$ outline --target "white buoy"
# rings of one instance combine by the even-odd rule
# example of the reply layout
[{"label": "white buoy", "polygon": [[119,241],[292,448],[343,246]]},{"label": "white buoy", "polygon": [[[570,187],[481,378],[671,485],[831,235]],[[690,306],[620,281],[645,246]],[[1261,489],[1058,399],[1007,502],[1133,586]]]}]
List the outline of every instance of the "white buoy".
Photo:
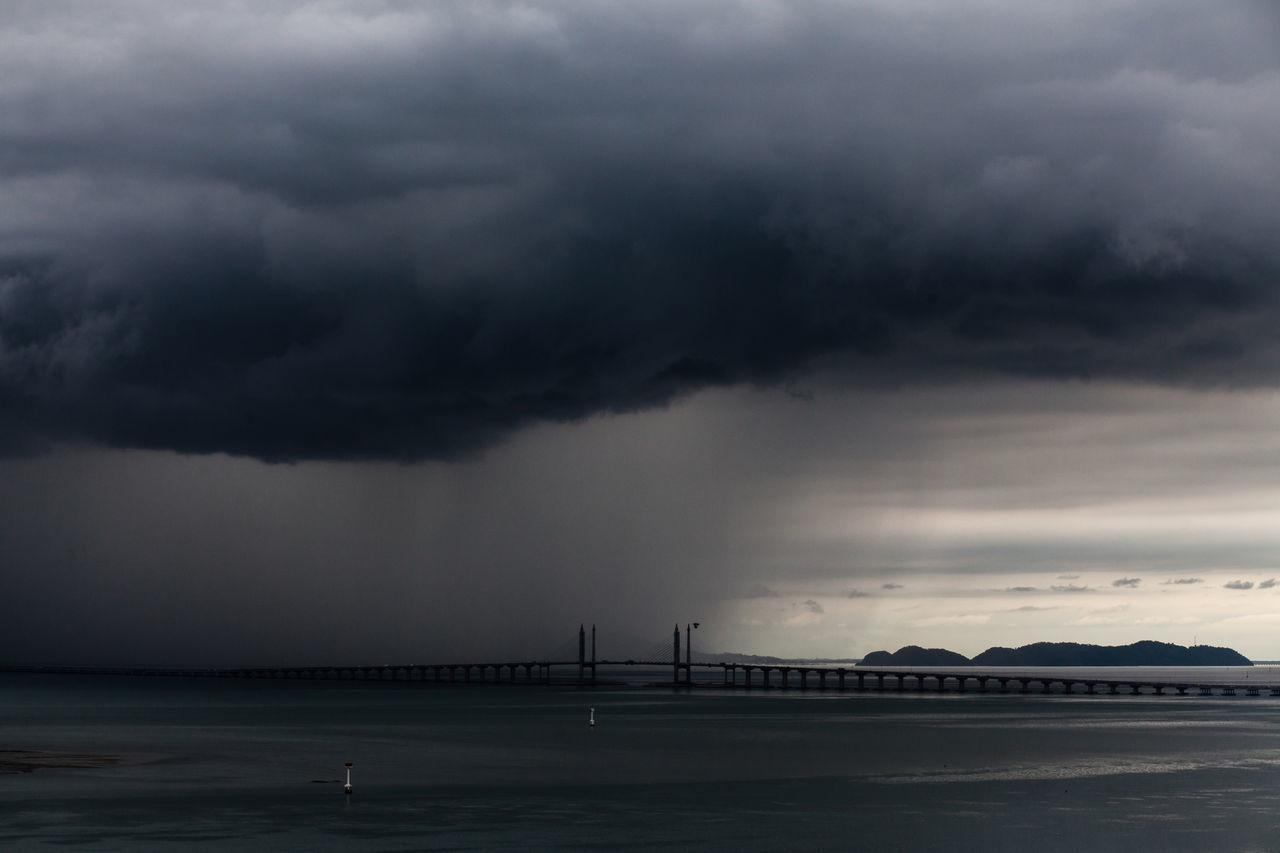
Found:
[{"label": "white buoy", "polygon": [[345,764],[347,776],[346,777],[346,782],[344,786],[344,791],[347,795],[352,793],[352,787],[350,775],[353,764],[350,762],[346,762]]},{"label": "white buoy", "polygon": [[590,708],[589,723],[589,727],[595,727],[594,712],[594,707]]}]

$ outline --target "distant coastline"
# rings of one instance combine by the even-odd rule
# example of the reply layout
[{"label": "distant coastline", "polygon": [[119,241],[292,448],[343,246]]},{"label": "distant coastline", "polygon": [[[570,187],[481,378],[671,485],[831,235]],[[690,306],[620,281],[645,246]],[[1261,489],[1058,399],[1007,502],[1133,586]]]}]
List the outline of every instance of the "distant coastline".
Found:
[{"label": "distant coastline", "polygon": [[971,659],[947,649],[906,646],[893,653],[882,650],[872,652],[863,657],[860,664],[864,666],[974,666],[997,667],[1024,666],[1119,666],[1252,666],[1253,662],[1231,648],[1197,645],[1189,647],[1154,641],[1141,641],[1123,646],[1104,646],[1075,643],[1040,642],[1015,648],[992,647]]}]

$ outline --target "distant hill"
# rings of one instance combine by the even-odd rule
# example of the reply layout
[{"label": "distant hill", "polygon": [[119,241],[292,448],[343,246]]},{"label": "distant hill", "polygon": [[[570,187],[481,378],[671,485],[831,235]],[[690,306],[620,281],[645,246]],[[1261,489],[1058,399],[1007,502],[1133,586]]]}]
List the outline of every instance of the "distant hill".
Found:
[{"label": "distant hill", "polygon": [[970,660],[961,654],[949,650],[937,648],[927,649],[913,645],[902,648],[893,653],[882,650],[870,652],[861,661],[862,665],[871,666],[964,666],[970,664]]},{"label": "distant hill", "polygon": [[994,647],[974,657],[971,663],[983,666],[1252,666],[1252,662],[1232,649],[1200,645],[1189,647],[1153,641],[1141,641],[1125,646],[1102,646],[1074,643],[1037,643],[1013,649]]},{"label": "distant hill", "polygon": [[733,663],[757,665],[758,664],[778,665],[805,664],[857,664],[859,660],[848,658],[841,659],[821,658],[781,658],[772,656],[747,654],[732,652],[722,652],[714,654],[704,654],[694,650],[693,657],[697,659]]},{"label": "distant hill", "polygon": [[901,648],[897,652],[875,651],[865,656],[861,663],[865,666],[983,666],[987,667],[1032,666],[1253,666],[1252,662],[1234,650],[1227,648],[1199,645],[1188,647],[1154,641],[1141,641],[1124,646],[1101,646],[1088,644],[1039,642],[1017,648],[993,647],[970,659],[958,653],[943,649],[925,649],[914,645]]}]

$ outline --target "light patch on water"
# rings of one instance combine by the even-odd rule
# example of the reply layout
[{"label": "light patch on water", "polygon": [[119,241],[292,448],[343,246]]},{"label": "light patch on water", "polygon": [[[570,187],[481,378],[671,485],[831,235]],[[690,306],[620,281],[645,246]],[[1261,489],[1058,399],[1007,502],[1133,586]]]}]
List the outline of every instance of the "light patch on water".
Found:
[{"label": "light patch on water", "polygon": [[907,775],[870,777],[870,781],[888,784],[1060,780],[1136,774],[1161,774],[1207,770],[1280,768],[1280,750],[1273,750],[1261,755],[1233,758],[1216,755],[1207,755],[1179,760],[1153,760],[1142,758],[1113,758],[996,768],[981,768],[969,771],[925,772]]},{"label": "light patch on water", "polygon": [[[1050,728],[1056,731],[1066,729],[1088,730],[1109,729],[1156,729],[1163,730],[1174,729],[1229,728],[1236,731],[1274,731],[1275,725],[1261,722],[1242,722],[1238,720],[1210,719],[1175,720],[1149,718],[1132,720],[1114,719],[1074,719],[1056,718],[1027,719],[1023,718],[999,722],[1000,728],[1032,729]],[[987,720],[975,719],[941,723],[948,728],[992,728]]]}]

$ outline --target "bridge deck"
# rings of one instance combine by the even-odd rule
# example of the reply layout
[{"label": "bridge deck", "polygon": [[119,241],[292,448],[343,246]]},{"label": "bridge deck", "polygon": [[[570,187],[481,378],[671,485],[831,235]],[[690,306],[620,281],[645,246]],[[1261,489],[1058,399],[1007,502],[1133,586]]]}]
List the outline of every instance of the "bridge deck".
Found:
[{"label": "bridge deck", "polygon": [[[1199,679],[1185,669],[1170,672],[1168,677],[1133,677],[1094,671],[1086,673],[1070,670],[946,670],[927,668],[898,668],[705,661],[678,662],[669,660],[559,660],[465,663],[268,667],[136,667],[0,666],[0,672],[23,673],[175,677],[247,678],[423,682],[447,684],[520,683],[584,685],[595,683],[599,667],[672,669],[672,685],[748,689],[905,692],[912,691],[1135,695],[1211,695],[1280,696],[1280,673],[1268,678],[1225,680]],[[693,680],[694,670],[720,672],[720,678]]]}]

